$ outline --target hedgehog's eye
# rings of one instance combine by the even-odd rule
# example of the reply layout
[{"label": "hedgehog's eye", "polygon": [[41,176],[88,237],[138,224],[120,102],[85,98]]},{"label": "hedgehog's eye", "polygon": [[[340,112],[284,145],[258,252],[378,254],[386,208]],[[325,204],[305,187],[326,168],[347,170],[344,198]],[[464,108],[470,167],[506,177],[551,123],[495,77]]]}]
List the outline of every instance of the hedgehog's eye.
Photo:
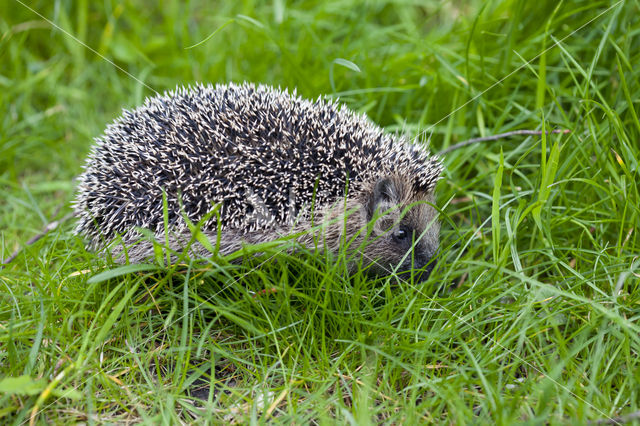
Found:
[{"label": "hedgehog's eye", "polygon": [[393,238],[398,241],[402,241],[406,239],[408,235],[408,233],[405,229],[401,228],[398,228],[393,234]]}]

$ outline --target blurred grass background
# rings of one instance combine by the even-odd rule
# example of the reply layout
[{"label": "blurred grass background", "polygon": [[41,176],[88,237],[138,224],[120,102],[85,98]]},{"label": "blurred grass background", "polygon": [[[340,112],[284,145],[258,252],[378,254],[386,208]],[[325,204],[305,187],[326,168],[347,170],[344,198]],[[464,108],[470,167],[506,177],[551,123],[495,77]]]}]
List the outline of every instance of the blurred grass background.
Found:
[{"label": "blurred grass background", "polygon": [[[639,231],[638,160],[640,156],[639,3],[635,1],[313,1],[163,2],[16,1],[0,0],[0,260],[23,248],[16,259],[0,271],[0,377],[21,377],[20,385],[0,380],[0,419],[19,424],[32,418],[42,422],[166,421],[252,421],[379,422],[582,423],[589,419],[609,419],[639,410]],[[520,129],[570,129],[571,134],[507,139],[456,150],[445,157],[446,172],[438,188],[438,205],[443,206],[442,259],[426,286],[346,276],[323,257],[283,258],[255,270],[219,262],[208,270],[106,269],[112,264],[84,250],[69,221],[32,245],[24,245],[48,223],[69,213],[74,182],[93,140],[122,109],[138,106],[146,96],[189,83],[247,81],[297,89],[303,97],[331,96],[391,131],[407,132],[437,151],[465,139]],[[200,382],[216,390],[196,404],[189,395]],[[274,296],[257,298],[253,292],[274,287]]]}]

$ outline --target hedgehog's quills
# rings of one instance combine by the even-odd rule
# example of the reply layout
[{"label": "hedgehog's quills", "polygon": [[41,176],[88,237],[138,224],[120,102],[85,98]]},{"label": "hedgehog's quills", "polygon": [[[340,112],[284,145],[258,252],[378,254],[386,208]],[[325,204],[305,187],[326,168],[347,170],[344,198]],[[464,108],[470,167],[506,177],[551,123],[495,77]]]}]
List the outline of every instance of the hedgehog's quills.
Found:
[{"label": "hedgehog's quills", "polygon": [[[166,196],[171,248],[179,251],[190,241],[191,235],[182,215],[195,224],[216,205],[220,205],[221,254],[233,252],[243,244],[269,241],[292,232],[303,232],[297,240],[303,245],[338,251],[345,241],[362,255],[362,263],[377,273],[429,266],[438,245],[439,225],[433,203],[433,190],[442,169],[440,161],[404,138],[387,134],[363,116],[323,99],[312,102],[281,90],[263,86],[229,84],[183,88],[146,100],[144,105],[132,111],[125,111],[96,141],[79,180],[75,209],[79,219],[75,232],[88,237],[90,249],[100,249],[121,234],[126,244],[134,243],[140,236],[135,227],[150,229],[164,243],[163,192]],[[140,262],[153,256],[153,245],[148,241],[130,247],[127,253],[130,262]],[[203,223],[202,230],[215,245],[217,219],[215,215]],[[203,257],[211,253],[197,242],[192,247],[193,254]]]}]

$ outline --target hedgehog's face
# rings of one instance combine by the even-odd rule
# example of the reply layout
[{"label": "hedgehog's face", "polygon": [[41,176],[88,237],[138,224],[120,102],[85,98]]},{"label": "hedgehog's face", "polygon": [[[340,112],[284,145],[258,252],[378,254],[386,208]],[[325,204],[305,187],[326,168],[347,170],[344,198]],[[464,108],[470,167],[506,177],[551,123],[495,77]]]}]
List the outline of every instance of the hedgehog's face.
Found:
[{"label": "hedgehog's face", "polygon": [[425,280],[435,265],[434,257],[438,248],[440,226],[437,220],[438,212],[433,206],[433,194],[415,190],[411,184],[399,177],[385,177],[378,181],[371,192],[366,208],[370,229],[369,238],[363,249],[363,260],[376,275],[385,275],[395,271],[400,274],[410,274],[412,270],[418,272],[420,281]]}]

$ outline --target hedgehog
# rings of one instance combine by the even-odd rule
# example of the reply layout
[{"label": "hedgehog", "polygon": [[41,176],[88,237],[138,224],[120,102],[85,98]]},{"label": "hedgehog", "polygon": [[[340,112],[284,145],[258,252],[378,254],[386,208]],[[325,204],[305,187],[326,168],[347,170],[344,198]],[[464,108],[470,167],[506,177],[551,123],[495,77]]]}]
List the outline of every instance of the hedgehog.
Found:
[{"label": "hedgehog", "polygon": [[[79,177],[74,208],[78,221],[74,232],[84,237],[90,250],[109,249],[118,262],[139,263],[154,257],[154,240],[141,238],[140,229],[149,229],[161,245],[168,239],[170,249],[176,251],[188,248],[193,256],[212,256],[210,250],[192,237],[192,224],[200,222],[200,231],[225,255],[240,249],[243,245],[272,241],[288,235],[295,235],[296,243],[314,250],[327,250],[333,253],[348,245],[350,265],[360,264],[375,275],[412,271],[431,271],[439,243],[438,213],[434,203],[434,189],[443,168],[441,160],[404,135],[387,133],[368,119],[333,100],[321,97],[314,101],[304,99],[295,93],[264,85],[230,84],[183,86],[145,100],[143,105],[133,110],[126,110],[97,138]],[[111,244],[119,236],[120,245]]]}]

